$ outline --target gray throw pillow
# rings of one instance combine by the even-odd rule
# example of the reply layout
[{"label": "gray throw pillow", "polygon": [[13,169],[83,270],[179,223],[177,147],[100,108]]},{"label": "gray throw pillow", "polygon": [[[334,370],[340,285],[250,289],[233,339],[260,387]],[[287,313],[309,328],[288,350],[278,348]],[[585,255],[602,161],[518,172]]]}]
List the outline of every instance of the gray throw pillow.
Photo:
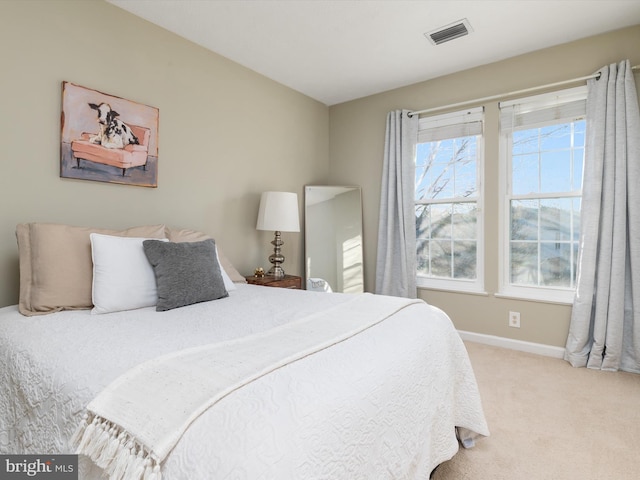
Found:
[{"label": "gray throw pillow", "polygon": [[164,311],[196,303],[220,299],[228,296],[216,255],[215,242],[211,239],[198,242],[192,242],[176,243],[153,240],[144,240],[143,245],[144,252],[153,268],[156,279],[158,298],[156,311]]}]

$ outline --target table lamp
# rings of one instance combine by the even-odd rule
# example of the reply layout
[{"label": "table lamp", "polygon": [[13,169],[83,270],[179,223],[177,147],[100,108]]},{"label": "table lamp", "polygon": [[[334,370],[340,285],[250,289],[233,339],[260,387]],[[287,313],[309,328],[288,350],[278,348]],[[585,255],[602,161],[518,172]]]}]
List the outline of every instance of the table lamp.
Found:
[{"label": "table lamp", "polygon": [[283,277],[285,273],[282,267],[285,258],[281,253],[281,248],[284,242],[281,239],[281,232],[300,232],[298,203],[297,194],[289,192],[270,192],[262,192],[256,228],[259,230],[269,230],[275,232],[275,239],[271,242],[274,246],[274,253],[269,256],[269,260],[273,265],[267,274],[277,277]]}]

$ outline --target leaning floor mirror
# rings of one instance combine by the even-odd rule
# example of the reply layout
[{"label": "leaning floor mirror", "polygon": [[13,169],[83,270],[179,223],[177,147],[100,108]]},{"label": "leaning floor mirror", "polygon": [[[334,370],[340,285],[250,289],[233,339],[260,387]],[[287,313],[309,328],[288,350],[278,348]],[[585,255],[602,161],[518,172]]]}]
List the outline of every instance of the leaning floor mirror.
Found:
[{"label": "leaning floor mirror", "polygon": [[305,273],[307,290],[331,292],[360,293],[364,292],[361,188],[354,186],[306,186],[304,198],[305,206]]}]

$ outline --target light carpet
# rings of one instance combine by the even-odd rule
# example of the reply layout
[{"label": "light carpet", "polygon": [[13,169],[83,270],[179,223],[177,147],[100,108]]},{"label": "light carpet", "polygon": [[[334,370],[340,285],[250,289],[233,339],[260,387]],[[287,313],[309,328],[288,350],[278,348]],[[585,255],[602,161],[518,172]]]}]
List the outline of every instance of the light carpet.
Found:
[{"label": "light carpet", "polygon": [[634,480],[640,478],[640,455],[638,451],[640,432],[640,375],[621,372],[605,372],[573,367],[563,360],[465,341],[476,376],[491,436],[479,440],[473,449],[462,449],[449,461],[442,464],[433,475],[433,480],[512,480],[516,479],[537,480]]}]

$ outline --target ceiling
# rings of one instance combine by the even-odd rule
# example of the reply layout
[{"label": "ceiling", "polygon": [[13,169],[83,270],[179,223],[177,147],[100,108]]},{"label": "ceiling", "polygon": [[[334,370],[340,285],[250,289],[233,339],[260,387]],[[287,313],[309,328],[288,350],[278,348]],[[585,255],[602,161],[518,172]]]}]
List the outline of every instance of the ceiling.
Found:
[{"label": "ceiling", "polygon": [[[269,0],[106,0],[108,2],[325,104],[332,105],[441,76],[529,52],[640,23],[640,0]],[[435,46],[428,41],[424,34],[459,21],[467,18],[472,30],[469,35]]]}]

